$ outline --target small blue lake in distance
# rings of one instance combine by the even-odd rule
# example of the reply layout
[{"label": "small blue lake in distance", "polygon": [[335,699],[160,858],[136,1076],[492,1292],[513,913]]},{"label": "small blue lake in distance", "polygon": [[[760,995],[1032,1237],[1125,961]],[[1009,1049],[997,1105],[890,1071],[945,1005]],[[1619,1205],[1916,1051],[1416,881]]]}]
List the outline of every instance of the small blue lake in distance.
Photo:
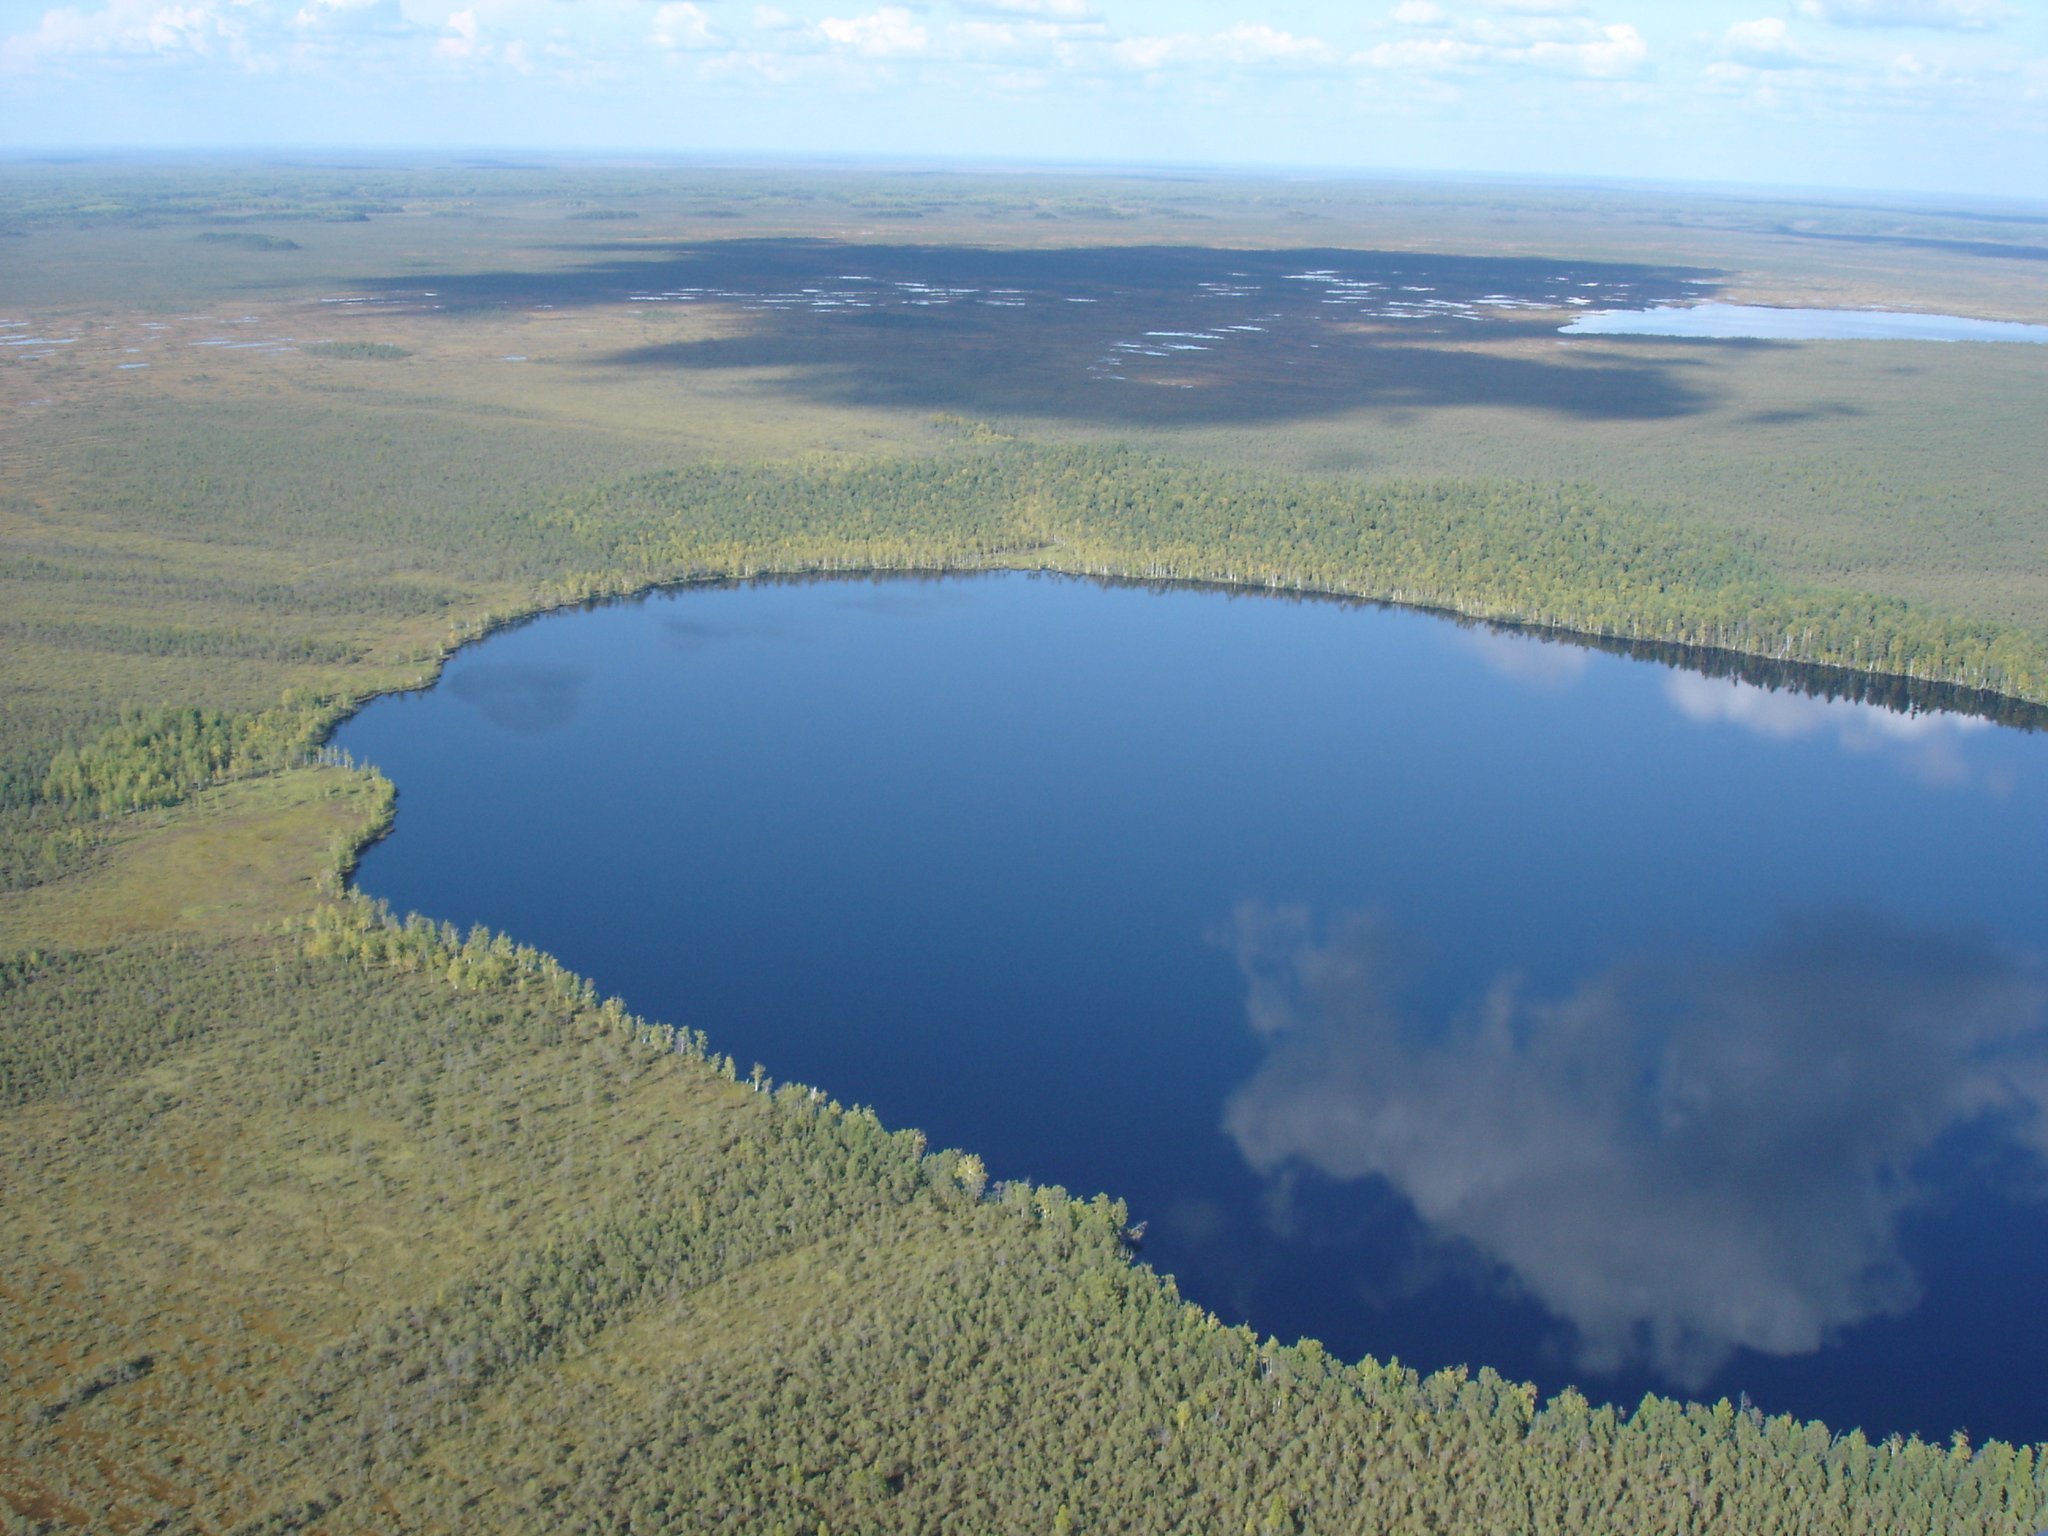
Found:
[{"label": "small blue lake in distance", "polygon": [[2042,1440],[2048,1423],[2048,737],[1949,712],[1898,713],[1398,610],[1009,574],[707,587],[542,618],[461,652],[430,692],[373,702],[336,739],[399,785],[396,831],[365,856],[358,883],[397,908],[496,928],[551,951],[644,1014],[708,1031],[714,1048],[984,1155],[992,1175],[1116,1194],[1149,1226],[1141,1256],[1226,1319],[1428,1369],[1463,1362],[1629,1404],[1645,1390],[1733,1396],[1848,1428]]},{"label": "small blue lake in distance", "polygon": [[1923,340],[1949,342],[2048,343],[2048,325],[1988,320],[1936,314],[1865,310],[1755,306],[1705,302],[1689,305],[1586,312],[1559,329],[1568,335],[1624,335],[1721,339],[1828,340]]}]

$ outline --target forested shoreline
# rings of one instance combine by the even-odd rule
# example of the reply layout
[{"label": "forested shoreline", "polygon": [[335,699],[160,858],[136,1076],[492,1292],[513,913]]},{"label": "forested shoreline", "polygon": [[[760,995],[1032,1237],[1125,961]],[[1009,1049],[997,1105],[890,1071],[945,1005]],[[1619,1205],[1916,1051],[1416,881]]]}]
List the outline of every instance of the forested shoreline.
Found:
[{"label": "forested shoreline", "polygon": [[[516,609],[458,618],[436,655],[534,611],[682,582],[777,574],[1011,568],[1385,601],[1615,643],[1673,647],[1754,659],[1765,678],[1773,665],[1836,668],[1863,675],[1862,696],[1898,696],[1887,680],[1955,689],[1953,703],[2031,724],[2048,698],[2048,644],[2033,633],[1938,613],[1895,599],[1787,582],[1734,537],[1703,532],[1587,489],[1508,482],[1371,483],[1348,477],[1285,476],[1187,464],[1123,447],[1059,446],[1006,440],[979,424],[964,424],[970,443],[949,453],[852,465],[701,465],[651,474],[526,506],[494,528],[488,559],[522,594]],[[365,692],[294,689],[268,710],[129,706],[94,734],[79,720],[43,755],[22,742],[0,760],[0,812],[11,812],[13,857],[0,861],[0,890],[45,878],[87,841],[82,822],[174,801],[204,785],[301,762]],[[234,630],[16,620],[22,638],[41,646],[206,660],[243,658],[347,673],[366,647],[354,593],[341,591],[345,628],[314,632],[266,596]],[[180,478],[168,473],[129,514],[166,518]],[[422,554],[443,561],[455,556],[432,526],[415,532]],[[456,600],[437,592],[428,599],[446,613]],[[395,596],[374,591],[372,614]]]},{"label": "forested shoreline", "polygon": [[[600,493],[617,526],[606,554],[626,568],[660,569],[684,556],[673,530],[699,508],[737,501],[746,513],[781,502],[787,520],[807,529],[861,524],[956,529],[978,559],[1110,577],[1178,580],[1376,599],[1608,639],[1652,641],[1946,684],[2048,704],[2048,649],[2040,637],[1929,612],[1902,601],[1789,582],[1773,575],[1756,550],[1731,536],[1707,534],[1590,488],[1496,481],[1366,482],[1354,477],[1283,476],[1187,464],[1131,449],[1005,443],[958,455],[809,473],[703,468],[652,475]],[[554,516],[582,528],[589,505],[567,504]],[[992,507],[1008,514],[993,530],[980,526]]]},{"label": "forested shoreline", "polygon": [[[118,1510],[122,1524],[197,1530],[535,1530],[1040,1528],[1066,1531],[2031,1532],[2048,1506],[2048,1459],[2037,1449],[1865,1439],[1743,1406],[1648,1399],[1627,1413],[1461,1369],[1427,1375],[1223,1326],[1131,1260],[1121,1205],[1021,1183],[989,1185],[977,1159],[732,1062],[698,1034],[641,1020],[534,950],[346,898],[273,937],[18,959],[0,972],[10,1028],[0,1137],[27,1187],[9,1202],[8,1294],[16,1359],[66,1355],[63,1369],[19,1376],[0,1471],[0,1529],[60,1530]],[[81,1323],[65,1275],[94,1260],[91,1235],[42,1225],[65,1198],[106,1200],[140,1176],[159,1180],[172,1209],[123,1208],[88,1302],[96,1333],[61,1351]],[[262,1247],[231,1304],[185,1259],[150,1267],[165,1240],[228,1256],[245,1226]],[[142,995],[175,1027],[138,1039],[117,1018]]]}]

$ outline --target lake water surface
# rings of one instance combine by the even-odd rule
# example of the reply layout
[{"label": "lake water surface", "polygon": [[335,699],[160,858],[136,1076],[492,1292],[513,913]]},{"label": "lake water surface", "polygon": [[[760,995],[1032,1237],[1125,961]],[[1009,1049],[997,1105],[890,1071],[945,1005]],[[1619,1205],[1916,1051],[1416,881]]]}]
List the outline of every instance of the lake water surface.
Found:
[{"label": "lake water surface", "polygon": [[1630,335],[1735,339],[1817,340],[1919,340],[2048,344],[2048,325],[1989,320],[1940,314],[1846,309],[1755,306],[1705,302],[1700,304],[1588,312],[1560,328],[1565,334]]},{"label": "lake water surface", "polygon": [[374,702],[337,739],[400,786],[396,832],[366,855],[359,884],[399,908],[497,928],[552,952],[645,1014],[707,1030],[714,1048],[984,1155],[993,1175],[1113,1192],[1150,1224],[1142,1256],[1223,1317],[1429,1368],[1463,1361],[1625,1402],[1647,1389],[1730,1395],[1872,1431],[2048,1438],[2048,755],[2048,738],[1957,713],[1899,713],[1394,610],[1005,575],[711,587],[544,618],[460,653],[431,692]]}]

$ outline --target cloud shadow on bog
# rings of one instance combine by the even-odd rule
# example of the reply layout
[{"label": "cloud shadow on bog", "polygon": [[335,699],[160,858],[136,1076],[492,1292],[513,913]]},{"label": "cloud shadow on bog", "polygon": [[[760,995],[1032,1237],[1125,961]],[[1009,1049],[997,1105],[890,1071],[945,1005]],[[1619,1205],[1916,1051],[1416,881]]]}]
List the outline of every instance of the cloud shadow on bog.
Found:
[{"label": "cloud shadow on bog", "polygon": [[1242,250],[1180,246],[996,249],[755,238],[663,248],[605,242],[577,248],[591,259],[548,273],[484,272],[362,278],[363,288],[401,300],[429,292],[449,311],[542,305],[557,309],[634,303],[716,311],[732,323],[719,334],[621,349],[599,359],[599,366],[624,371],[749,371],[767,388],[835,405],[884,406],[1114,423],[1269,424],[1372,408],[1404,411],[1463,405],[1515,406],[1571,420],[1659,420],[1701,413],[1714,403],[1669,349],[1558,343],[1557,326],[1570,306],[1635,307],[1704,297],[1718,274],[1703,270],[1549,258],[1320,249]]},{"label": "cloud shadow on bog", "polygon": [[1902,1219],[1940,1196],[1936,1156],[1949,1137],[1991,1126],[2037,1179],[2048,1172],[2048,978],[2039,966],[1974,938],[1913,930],[1868,915],[1842,914],[1796,921],[1757,952],[1730,960],[1643,959],[1590,978],[1559,1000],[1527,998],[1505,977],[1460,1018],[1417,1018],[1401,996],[1401,942],[1372,914],[1342,914],[1318,932],[1305,909],[1244,906],[1229,931],[1248,990],[1248,1020],[1267,1045],[1266,1061],[1227,1101],[1223,1126],[1254,1171],[1279,1180],[1309,1168],[1338,1181],[1382,1179],[1409,1203],[1437,1241],[1466,1245],[1510,1271],[1530,1296],[1574,1328],[1579,1365],[1604,1374],[1642,1363],[1683,1389],[1698,1390],[1738,1348],[1783,1356],[1813,1352],[1850,1325],[1912,1309],[1919,1287],[1899,1243]]}]

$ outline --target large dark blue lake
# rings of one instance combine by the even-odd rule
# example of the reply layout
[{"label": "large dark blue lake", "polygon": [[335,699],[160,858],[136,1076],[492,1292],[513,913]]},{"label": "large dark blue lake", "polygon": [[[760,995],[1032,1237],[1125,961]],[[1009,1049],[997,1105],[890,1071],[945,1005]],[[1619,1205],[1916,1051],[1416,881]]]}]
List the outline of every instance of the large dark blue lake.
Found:
[{"label": "large dark blue lake", "polygon": [[706,588],[540,619],[461,653],[431,692],[373,703],[337,739],[400,786],[396,832],[366,856],[359,884],[399,908],[497,928],[549,950],[643,1013],[707,1030],[715,1048],[983,1155],[993,1175],[1115,1193],[1149,1224],[1142,1256],[1224,1318],[1426,1368],[1463,1362],[1627,1402],[1647,1389],[1734,1396],[1849,1427],[2041,1440],[2048,1420],[2048,737],[1937,708],[1905,712],[1391,610],[1004,575]]}]

